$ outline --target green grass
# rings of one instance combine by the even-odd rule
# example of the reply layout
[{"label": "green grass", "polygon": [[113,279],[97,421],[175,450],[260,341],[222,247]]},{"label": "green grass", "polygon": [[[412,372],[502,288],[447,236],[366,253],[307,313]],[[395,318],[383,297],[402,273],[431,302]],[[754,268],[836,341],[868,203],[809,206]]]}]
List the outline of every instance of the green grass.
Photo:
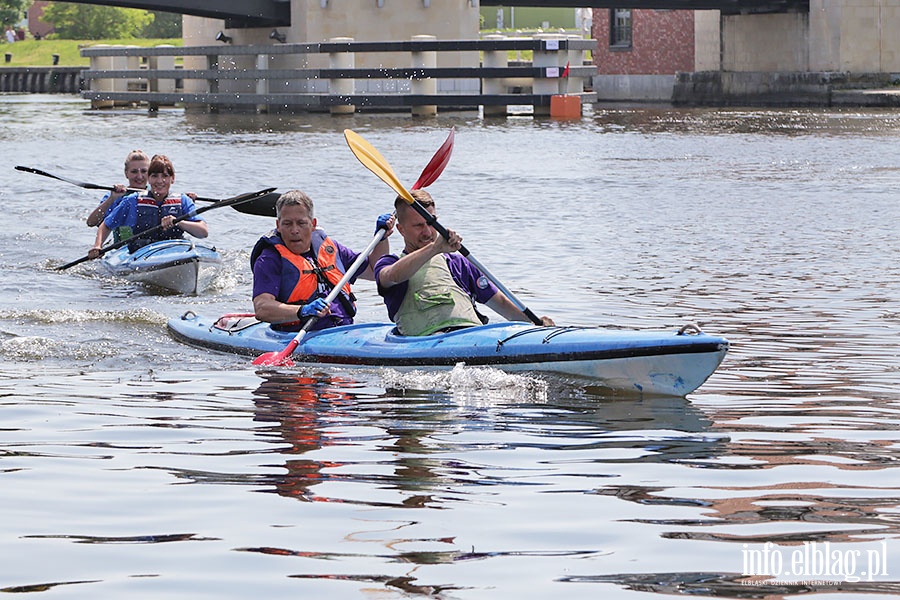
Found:
[{"label": "green grass", "polygon": [[145,47],[165,44],[179,46],[184,45],[181,38],[174,39],[135,39],[86,41],[88,40],[39,40],[28,39],[10,44],[6,43],[0,44],[0,53],[12,53],[12,60],[8,62],[0,62],[0,67],[52,66],[54,53],[60,55],[58,66],[77,67],[88,67],[90,63],[89,58],[85,58],[80,55],[80,48],[99,44],[116,45],[128,45]]},{"label": "green grass", "polygon": [[[480,32],[481,40],[486,35],[499,33],[511,38],[523,37],[529,38],[543,30],[531,28],[518,28],[514,29],[510,28],[501,29],[491,28],[482,28]],[[508,51],[508,60],[511,62],[533,62],[533,51],[528,50],[522,51]],[[575,33],[580,34],[580,31],[573,29],[569,29],[567,33]],[[586,60],[591,60],[591,53],[589,50],[586,54]],[[554,33],[558,31],[552,28],[547,32]]]},{"label": "green grass", "polygon": [[[0,62],[0,67],[52,66],[53,54],[59,54],[58,66],[79,67],[88,67],[90,63],[89,59],[80,55],[80,48],[99,44],[114,45],[128,45],[146,47],[167,44],[167,45],[182,46],[184,41],[180,38],[172,39],[133,39],[88,41],[84,40],[60,40],[54,39],[37,41],[30,39],[12,44],[0,44],[0,52],[13,54],[10,63]],[[520,52],[512,51],[508,53],[509,61],[531,61],[533,53],[529,50]],[[503,30],[502,33],[513,36],[517,33],[512,30]],[[498,30],[487,30],[486,33],[494,33]],[[530,35],[530,31],[525,34]]]}]

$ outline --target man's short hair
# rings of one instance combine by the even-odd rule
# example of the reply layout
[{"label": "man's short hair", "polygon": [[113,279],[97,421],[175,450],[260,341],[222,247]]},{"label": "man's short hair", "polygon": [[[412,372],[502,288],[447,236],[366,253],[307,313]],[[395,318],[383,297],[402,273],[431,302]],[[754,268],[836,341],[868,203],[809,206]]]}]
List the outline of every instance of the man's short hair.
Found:
[{"label": "man's short hair", "polygon": [[307,211],[310,219],[314,218],[314,205],[312,199],[306,194],[299,190],[291,190],[282,194],[276,202],[276,214],[279,218],[284,207],[289,206],[303,206]]},{"label": "man's short hair", "polygon": [[[428,208],[436,205],[431,195],[427,191],[419,189],[411,190],[410,193],[423,207]],[[404,206],[411,208],[411,206],[403,197],[398,195],[394,203],[395,209],[399,211]]]}]

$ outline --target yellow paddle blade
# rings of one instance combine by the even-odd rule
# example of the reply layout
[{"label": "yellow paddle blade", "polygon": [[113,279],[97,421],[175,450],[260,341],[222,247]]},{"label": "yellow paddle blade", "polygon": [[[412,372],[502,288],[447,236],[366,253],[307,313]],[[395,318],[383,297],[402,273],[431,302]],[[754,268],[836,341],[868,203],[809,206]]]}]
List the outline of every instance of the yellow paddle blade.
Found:
[{"label": "yellow paddle blade", "polygon": [[344,132],[345,138],[352,152],[363,165],[386,183],[409,204],[413,204],[415,200],[411,194],[402,184],[384,157],[370,144],[358,134],[347,128]]}]

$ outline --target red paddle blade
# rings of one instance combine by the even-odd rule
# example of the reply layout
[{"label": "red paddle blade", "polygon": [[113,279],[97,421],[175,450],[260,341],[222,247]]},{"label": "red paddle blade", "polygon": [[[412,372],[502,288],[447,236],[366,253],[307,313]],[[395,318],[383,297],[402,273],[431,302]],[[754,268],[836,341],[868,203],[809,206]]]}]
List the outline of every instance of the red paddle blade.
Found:
[{"label": "red paddle blade", "polygon": [[294,367],[294,362],[289,358],[298,345],[298,341],[294,339],[281,351],[264,353],[252,361],[252,364],[263,366],[273,366]]},{"label": "red paddle blade", "polygon": [[421,189],[427,187],[439,177],[449,161],[453,146],[455,133],[455,129],[451,128],[446,140],[436,152],[424,169],[418,180],[413,184],[412,189]]}]

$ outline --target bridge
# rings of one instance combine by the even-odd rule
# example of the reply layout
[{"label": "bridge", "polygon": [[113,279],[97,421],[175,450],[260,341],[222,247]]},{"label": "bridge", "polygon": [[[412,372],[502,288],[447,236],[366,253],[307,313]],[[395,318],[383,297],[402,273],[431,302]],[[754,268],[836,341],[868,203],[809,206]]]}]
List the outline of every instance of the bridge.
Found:
[{"label": "bridge", "polygon": [[[74,3],[101,5],[169,12],[225,20],[226,28],[241,28],[279,26],[291,26],[290,0],[218,0],[214,3],[207,0],[68,0]],[[809,0],[480,0],[480,6],[536,7],[654,9],[685,10],[720,10],[724,15],[791,12],[809,12]],[[329,0],[321,0],[324,4]]]}]

